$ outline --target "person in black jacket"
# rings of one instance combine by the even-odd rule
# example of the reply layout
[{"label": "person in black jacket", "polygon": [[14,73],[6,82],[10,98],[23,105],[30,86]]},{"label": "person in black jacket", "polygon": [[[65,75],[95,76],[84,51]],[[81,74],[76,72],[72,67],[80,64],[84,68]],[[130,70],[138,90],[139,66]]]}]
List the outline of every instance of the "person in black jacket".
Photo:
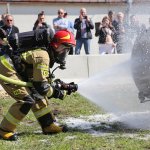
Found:
[{"label": "person in black jacket", "polygon": [[79,18],[77,18],[75,19],[74,28],[77,30],[76,35],[76,43],[75,54],[78,55],[80,54],[80,51],[81,49],[83,43],[84,45],[85,52],[87,55],[90,54],[90,39],[92,39],[92,36],[91,29],[94,29],[94,26],[91,19],[90,19],[88,15],[87,17],[87,13],[85,8],[81,8],[80,13],[80,14]]},{"label": "person in black jacket", "polygon": [[9,36],[15,33],[19,33],[19,31],[18,27],[14,26],[14,19],[12,15],[8,14],[5,16],[5,22],[4,26],[0,27],[6,32],[7,36]]},{"label": "person in black jacket", "polygon": [[4,26],[5,22],[5,16],[8,14],[5,13],[1,15],[0,26],[0,27]]},{"label": "person in black jacket", "polygon": [[34,24],[33,30],[40,29],[49,28],[50,27],[45,21],[45,15],[44,11],[41,11],[38,15],[38,17]]},{"label": "person in black jacket", "polygon": [[110,24],[110,21],[108,16],[104,16],[106,17],[103,17],[102,22],[99,27],[96,31],[95,36],[98,36],[99,38],[98,42],[99,44],[99,53],[102,54],[110,54],[114,53],[115,48],[116,44],[114,43],[113,36],[115,32],[115,31],[114,27]]},{"label": "person in black jacket", "polygon": [[126,46],[125,41],[126,41],[125,36],[127,31],[126,30],[126,26],[127,26],[125,22],[124,13],[120,12],[118,12],[117,17],[116,23],[114,24],[113,25],[115,29],[115,42],[117,43],[116,47],[118,55],[119,54],[123,53],[125,50],[125,44]]}]

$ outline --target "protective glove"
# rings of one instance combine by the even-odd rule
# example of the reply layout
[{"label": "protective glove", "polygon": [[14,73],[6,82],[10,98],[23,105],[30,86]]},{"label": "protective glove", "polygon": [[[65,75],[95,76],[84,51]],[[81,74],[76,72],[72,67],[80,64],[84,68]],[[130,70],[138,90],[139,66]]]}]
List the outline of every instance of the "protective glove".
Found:
[{"label": "protective glove", "polygon": [[12,57],[12,60],[14,64],[15,68],[17,71],[19,73],[23,71],[23,68],[21,63],[21,59],[19,55],[15,55],[15,53]]},{"label": "protective glove", "polygon": [[64,90],[54,89],[53,95],[51,95],[55,98],[61,99],[62,100],[66,97],[66,93],[68,93]]},{"label": "protective glove", "polygon": [[65,97],[67,92],[64,90],[62,90],[58,87],[54,85],[50,85],[52,86],[50,87],[48,92],[47,95],[48,99],[53,98],[57,98],[63,100]]}]

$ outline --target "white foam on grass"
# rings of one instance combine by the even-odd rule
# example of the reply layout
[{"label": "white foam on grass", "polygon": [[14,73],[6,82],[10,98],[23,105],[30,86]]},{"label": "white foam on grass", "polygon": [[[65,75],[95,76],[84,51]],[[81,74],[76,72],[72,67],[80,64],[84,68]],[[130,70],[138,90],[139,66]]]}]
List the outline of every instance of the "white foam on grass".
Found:
[{"label": "white foam on grass", "polygon": [[74,117],[67,118],[63,121],[67,124],[68,127],[75,128],[82,130],[91,130],[90,133],[93,129],[94,132],[94,128],[92,127],[104,127],[109,130],[109,129],[113,127],[111,125],[116,123],[120,123],[127,129],[138,129],[149,130],[150,128],[150,111],[145,111],[147,112],[133,112],[122,114],[101,114],[89,116],[82,116],[78,118],[72,118]]}]

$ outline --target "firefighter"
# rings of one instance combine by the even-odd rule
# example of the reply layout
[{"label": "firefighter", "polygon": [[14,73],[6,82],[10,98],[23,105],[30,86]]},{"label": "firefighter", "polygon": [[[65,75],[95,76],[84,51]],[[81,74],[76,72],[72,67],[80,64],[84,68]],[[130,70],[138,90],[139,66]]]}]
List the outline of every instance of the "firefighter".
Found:
[{"label": "firefighter", "polygon": [[[54,35],[50,32],[51,39],[48,43],[48,46],[37,46],[22,52],[18,55],[19,59],[12,56],[12,52],[14,49],[13,45],[10,45],[11,41],[5,39],[4,32],[0,32],[0,43],[1,47],[0,58],[0,72],[5,76],[17,80],[29,81],[33,83],[33,87],[22,87],[4,82],[5,81],[0,81],[0,83],[4,89],[10,96],[16,100],[16,102],[12,104],[0,124],[0,137],[5,140],[9,140],[14,141],[18,139],[18,135],[14,132],[19,124],[28,113],[31,109],[38,121],[44,134],[52,134],[62,132],[66,132],[67,128],[64,126],[60,126],[55,124],[55,118],[51,112],[50,107],[48,101],[49,98],[55,98],[62,99],[65,97],[66,93],[71,94],[72,91],[76,91],[77,88],[74,90],[74,86],[77,86],[73,83],[67,84],[60,80],[56,80],[52,81],[50,74],[50,68],[56,63],[60,64],[62,68],[65,66],[65,58],[68,53],[69,48],[75,45],[75,40],[72,34],[68,31],[59,31]],[[15,60],[19,60],[18,67]],[[20,50],[21,48],[17,49]],[[21,33],[18,34],[21,35]]]},{"label": "firefighter", "polygon": [[149,61],[150,55],[150,31],[149,29],[141,28],[140,31],[139,31],[133,47],[131,58],[131,66],[132,76],[136,86],[139,92],[138,95],[138,97],[141,103],[143,103],[150,100],[150,59]]}]

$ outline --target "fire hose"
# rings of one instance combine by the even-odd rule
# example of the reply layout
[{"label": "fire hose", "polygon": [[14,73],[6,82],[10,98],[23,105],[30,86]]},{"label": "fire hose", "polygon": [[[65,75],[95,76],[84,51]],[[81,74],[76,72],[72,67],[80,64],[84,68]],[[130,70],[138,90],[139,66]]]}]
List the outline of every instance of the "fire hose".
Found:
[{"label": "fire hose", "polygon": [[19,80],[15,80],[5,76],[1,74],[0,75],[0,80],[1,80],[7,83],[14,84],[19,86],[28,87],[32,87],[33,86],[31,82],[26,82]]},{"label": "fire hose", "polygon": [[[73,92],[76,92],[78,89],[78,85],[76,84],[73,83],[75,82],[72,82],[68,84],[65,83],[59,79],[56,79],[55,82],[56,85],[54,86],[57,88],[59,88],[63,90],[66,90],[68,95],[69,95]],[[20,86],[25,87],[33,87],[33,84],[30,82],[26,82],[19,80],[15,80],[5,76],[1,74],[0,75],[0,80],[4,81],[4,82]]]},{"label": "fire hose", "polygon": [[[73,82],[69,83],[66,83],[62,81],[59,79],[55,79],[53,83],[53,87],[54,85],[56,89],[57,88],[61,90],[66,90],[69,96],[72,92],[76,92],[78,89],[78,85]],[[0,75],[0,80],[1,80],[7,83],[16,85],[24,87],[33,87],[33,84],[30,82],[26,82],[19,80],[12,79],[1,74]],[[51,76],[54,78],[54,74],[52,73],[59,67],[56,67],[52,72]]]}]

